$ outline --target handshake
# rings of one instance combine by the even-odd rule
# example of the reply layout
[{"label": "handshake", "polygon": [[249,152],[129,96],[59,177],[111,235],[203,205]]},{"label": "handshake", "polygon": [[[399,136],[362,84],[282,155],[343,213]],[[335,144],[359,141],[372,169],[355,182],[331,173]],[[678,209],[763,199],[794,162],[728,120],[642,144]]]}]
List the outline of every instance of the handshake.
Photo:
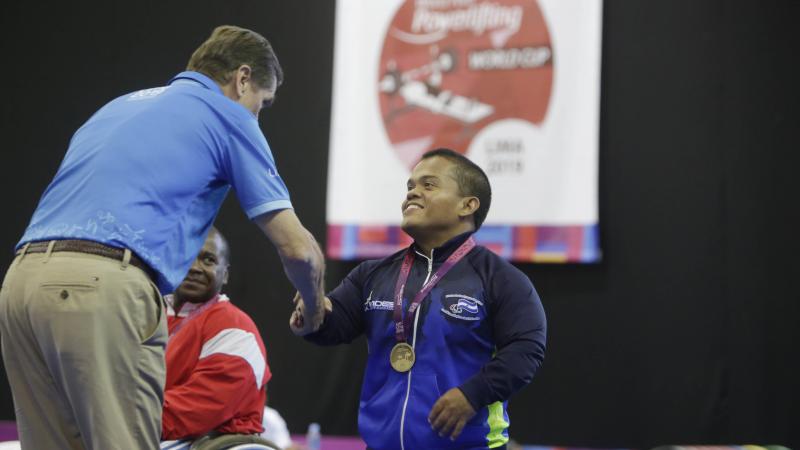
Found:
[{"label": "handshake", "polygon": [[319,297],[313,306],[313,309],[309,307],[309,303],[304,300],[298,291],[293,298],[294,309],[290,318],[290,328],[295,335],[302,336],[315,332],[319,329],[323,322],[326,315],[332,312],[332,303],[330,299],[324,296]]}]

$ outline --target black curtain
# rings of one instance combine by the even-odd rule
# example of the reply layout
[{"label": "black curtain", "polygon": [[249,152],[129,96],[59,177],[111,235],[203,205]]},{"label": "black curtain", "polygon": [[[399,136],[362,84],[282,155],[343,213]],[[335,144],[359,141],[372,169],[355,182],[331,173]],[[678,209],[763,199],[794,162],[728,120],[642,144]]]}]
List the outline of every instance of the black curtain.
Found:
[{"label": "black curtain", "polygon": [[[539,290],[550,320],[547,360],[534,382],[511,400],[512,437],[522,442],[557,445],[639,448],[672,443],[777,443],[800,446],[799,354],[800,297],[794,284],[799,273],[797,161],[798,95],[797,33],[800,5],[797,1],[681,0],[633,1],[608,0],[604,4],[600,163],[600,225],[604,262],[594,265],[520,265]],[[4,4],[2,15],[2,140],[0,190],[8,216],[2,221],[0,271],[4,272],[41,193],[54,175],[73,132],[101,105],[124,92],[161,85],[184,67],[191,53],[216,25],[230,23],[257,29],[271,40],[287,73],[274,107],[262,113],[261,122],[302,222],[323,242],[325,237],[325,204],[335,3],[329,0],[190,2],[144,0],[136,2],[13,2]],[[364,339],[343,347],[320,349],[291,336],[287,324],[292,291],[273,248],[247,220],[232,195],[220,214],[218,225],[231,242],[234,268],[227,292],[260,326],[274,375],[269,385],[269,402],[284,415],[293,432],[303,432],[309,422],[318,421],[326,434],[355,434],[358,397],[366,351]],[[13,405],[6,381],[0,381],[0,419],[14,419]],[[335,285],[356,264],[330,261],[327,282]],[[398,186],[397,197],[387,200],[401,202],[404,186]]]}]

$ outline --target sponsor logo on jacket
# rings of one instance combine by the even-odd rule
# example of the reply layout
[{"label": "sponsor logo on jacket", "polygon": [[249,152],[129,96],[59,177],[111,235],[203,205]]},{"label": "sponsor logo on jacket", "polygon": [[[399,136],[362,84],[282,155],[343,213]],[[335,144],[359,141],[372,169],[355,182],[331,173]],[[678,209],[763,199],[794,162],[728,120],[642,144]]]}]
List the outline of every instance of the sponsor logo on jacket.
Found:
[{"label": "sponsor logo on jacket", "polygon": [[480,314],[480,307],[484,305],[482,301],[466,295],[460,294],[446,294],[442,301],[442,307],[440,311],[447,316],[457,319],[468,321],[476,321],[481,319]]},{"label": "sponsor logo on jacket", "polygon": [[364,304],[364,312],[375,310],[385,310],[392,311],[394,306],[393,301],[388,300],[372,299],[373,291],[371,291],[369,296]]}]

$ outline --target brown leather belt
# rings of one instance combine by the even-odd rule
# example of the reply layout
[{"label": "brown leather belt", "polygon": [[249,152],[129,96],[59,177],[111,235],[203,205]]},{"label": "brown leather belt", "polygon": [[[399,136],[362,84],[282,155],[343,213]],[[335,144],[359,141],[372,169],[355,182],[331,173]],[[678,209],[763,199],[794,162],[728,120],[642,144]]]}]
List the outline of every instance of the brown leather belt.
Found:
[{"label": "brown leather belt", "polygon": [[[116,260],[122,261],[124,257],[124,249],[111,246],[94,241],[82,240],[56,240],[53,246],[52,252],[73,252],[90,254],[105,257]],[[150,266],[138,257],[135,253],[131,252],[129,264],[141,269],[150,277],[152,281],[156,280],[155,273]],[[46,253],[50,241],[31,242],[24,251],[26,254],[31,253]],[[22,253],[22,248],[18,253]]]}]

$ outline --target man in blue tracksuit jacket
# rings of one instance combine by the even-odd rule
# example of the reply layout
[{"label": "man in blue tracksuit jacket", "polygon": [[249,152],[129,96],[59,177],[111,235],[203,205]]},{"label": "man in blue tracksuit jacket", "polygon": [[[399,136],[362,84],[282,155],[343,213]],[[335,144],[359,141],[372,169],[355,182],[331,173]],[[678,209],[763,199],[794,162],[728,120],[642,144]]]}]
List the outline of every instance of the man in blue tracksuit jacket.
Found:
[{"label": "man in blue tracksuit jacket", "polygon": [[[509,420],[506,409],[508,397],[531,381],[545,354],[546,322],[541,302],[530,280],[522,272],[484,247],[475,246],[471,236],[487,215],[491,194],[488,178],[479,167],[460,154],[445,148],[426,153],[409,178],[401,228],[415,240],[412,246],[386,258],[364,262],[354,269],[326,298],[327,315],[320,329],[304,338],[321,346],[348,343],[363,333],[367,334],[369,355],[360,399],[359,430],[370,450],[503,449],[507,443]],[[289,323],[298,335],[303,325],[303,303],[299,301]]]}]

